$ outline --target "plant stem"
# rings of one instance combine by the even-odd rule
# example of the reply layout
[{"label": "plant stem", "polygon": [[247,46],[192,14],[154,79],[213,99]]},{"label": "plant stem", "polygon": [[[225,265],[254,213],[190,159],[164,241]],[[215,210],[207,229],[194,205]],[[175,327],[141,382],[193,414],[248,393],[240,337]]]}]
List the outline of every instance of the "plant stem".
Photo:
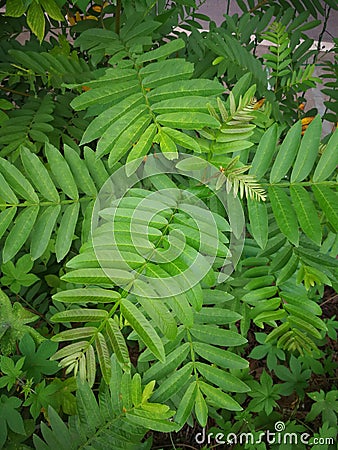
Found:
[{"label": "plant stem", "polygon": [[115,31],[119,36],[120,31],[120,27],[121,11],[122,7],[121,0],[117,0],[115,12]]}]

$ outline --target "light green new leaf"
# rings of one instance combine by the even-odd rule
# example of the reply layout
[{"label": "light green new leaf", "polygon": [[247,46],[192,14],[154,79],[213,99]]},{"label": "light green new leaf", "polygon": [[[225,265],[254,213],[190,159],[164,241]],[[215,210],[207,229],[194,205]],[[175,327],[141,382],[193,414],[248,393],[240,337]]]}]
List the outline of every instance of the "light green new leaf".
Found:
[{"label": "light green new leaf", "polygon": [[106,383],[109,384],[111,376],[111,364],[109,351],[104,336],[99,332],[96,337],[95,342],[98,358],[103,378]]},{"label": "light green new leaf", "polygon": [[267,130],[261,138],[254,157],[249,173],[255,176],[259,180],[262,178],[270,166],[271,161],[275,152],[276,148],[278,134],[278,127],[276,123]]},{"label": "light green new leaf", "polygon": [[78,199],[78,189],[71,171],[66,161],[57,148],[50,144],[46,144],[45,150],[48,162],[49,162],[50,168],[58,184],[64,193],[69,197],[74,200]]},{"label": "light green new leaf", "polygon": [[86,373],[89,386],[92,387],[95,381],[96,373],[96,362],[94,349],[92,345],[91,344],[86,352]]},{"label": "light green new leaf", "polygon": [[34,227],[32,231],[31,238],[30,252],[33,259],[34,260],[38,259],[45,251],[49,243],[51,235],[58,217],[61,210],[61,205],[47,207],[38,218]]},{"label": "light green new leaf", "polygon": [[16,167],[3,158],[0,158],[0,171],[12,189],[20,196],[32,203],[35,204],[39,203],[39,199],[32,186],[29,182]]},{"label": "light green new leaf", "polygon": [[129,355],[128,349],[123,335],[117,323],[114,319],[110,318],[107,322],[105,330],[109,339],[111,345],[118,361],[126,372],[129,373],[131,365]]},{"label": "light green new leaf", "polygon": [[320,142],[322,126],[321,118],[318,114],[315,119],[311,122],[306,131],[302,139],[293,169],[291,175],[291,183],[303,181],[307,177],[311,171],[318,155],[318,151]]},{"label": "light green new leaf", "polygon": [[161,340],[155,330],[138,308],[127,299],[123,299],[121,306],[121,312],[122,314],[144,343],[154,355],[157,358],[164,363],[165,359],[165,353],[163,345]]},{"label": "light green new leaf", "polygon": [[80,207],[80,203],[75,203],[73,204],[67,205],[63,214],[58,231],[55,246],[56,257],[58,262],[62,260],[67,254],[71,246],[73,240],[75,229],[77,223]]},{"label": "light green new leaf", "polygon": [[218,409],[223,408],[232,411],[239,411],[244,410],[231,396],[212,386],[202,381],[199,381],[199,386],[203,392],[207,396],[207,400],[214,406]]},{"label": "light green new leaf", "polygon": [[44,37],[45,27],[45,18],[44,13],[39,3],[35,0],[33,0],[30,4],[27,15],[27,23],[29,27],[32,31],[37,37],[41,43]]},{"label": "light green new leaf", "polygon": [[270,200],[274,215],[276,219],[278,225],[283,234],[287,237],[290,242],[297,246],[299,241],[299,234],[297,217],[290,200],[288,196],[285,191],[281,188],[275,187],[269,187],[268,192]]},{"label": "light green new leaf", "polygon": [[6,16],[15,17],[20,17],[25,13],[27,6],[27,4],[22,0],[7,0],[6,3]]},{"label": "light green new leaf", "polygon": [[309,194],[304,187],[300,186],[293,186],[291,185],[290,189],[291,197],[298,219],[300,225],[305,234],[318,245],[320,246],[321,242],[322,236],[321,226],[317,211],[311,199]]},{"label": "light green new leaf", "polygon": [[108,317],[108,312],[104,310],[86,308],[80,309],[75,309],[59,312],[53,315],[51,319],[54,322],[60,323],[75,322],[100,322]]},{"label": "light green new leaf", "polygon": [[338,207],[337,209],[338,202],[337,193],[332,190],[328,187],[322,186],[321,187],[314,185],[312,189],[319,204],[326,216],[331,225],[332,225],[337,233],[338,229]]},{"label": "light green new leaf", "polygon": [[53,202],[58,203],[60,199],[57,191],[51,179],[47,170],[37,155],[32,153],[26,148],[22,146],[21,151],[21,158],[22,162],[27,174],[30,178],[33,184],[43,197]]},{"label": "light green new leaf", "polygon": [[251,229],[251,233],[255,240],[263,250],[265,248],[268,240],[268,218],[267,207],[265,203],[261,202],[248,198],[247,201],[250,225]]},{"label": "light green new leaf", "polygon": [[332,136],[331,136],[314,172],[313,179],[315,183],[323,181],[329,178],[330,176],[337,167],[338,163],[338,130],[336,129]]},{"label": "light green new leaf", "polygon": [[47,12],[48,16],[57,21],[63,21],[66,19],[65,18],[62,14],[59,7],[55,1],[53,0],[39,0],[42,6],[46,12]]},{"label": "light green new leaf", "polygon": [[34,226],[39,210],[39,206],[31,206],[21,211],[17,217],[14,225],[10,231],[6,239],[3,250],[3,262],[5,263],[14,257],[24,244],[27,240]]},{"label": "light green new leaf", "polygon": [[301,123],[302,122],[298,121],[291,127],[282,143],[280,147],[276,158],[271,170],[270,177],[270,183],[277,183],[286,175],[288,171],[291,167],[297,153],[301,139]]},{"label": "light green new leaf", "polygon": [[175,420],[180,426],[184,425],[190,415],[194,405],[196,397],[197,389],[197,385],[196,381],[193,381],[186,390],[181,400],[176,413]]}]

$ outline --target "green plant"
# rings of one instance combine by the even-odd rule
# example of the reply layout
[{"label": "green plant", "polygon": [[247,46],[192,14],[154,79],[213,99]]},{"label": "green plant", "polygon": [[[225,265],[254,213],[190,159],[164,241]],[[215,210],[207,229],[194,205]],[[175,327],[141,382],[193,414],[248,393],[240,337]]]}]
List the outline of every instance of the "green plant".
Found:
[{"label": "green plant", "polygon": [[[1,448],[106,448],[151,448],[168,433],[178,447],[182,428],[213,425],[229,432],[273,430],[276,421],[284,421],[289,432],[304,432],[303,413],[289,398],[294,394],[314,400],[306,422],[316,421],[313,433],[330,437],[336,422],[335,383],[328,385],[325,377],[336,380],[333,358],[336,321],[326,310],[337,290],[338,219],[337,198],[338,131],[322,138],[322,119],[315,111],[313,120],[299,109],[305,91],[321,80],[312,77],[318,54],[305,32],[321,23],[316,14],[327,14],[332,2],[309,1],[309,12],[297,1],[294,8],[287,2],[237,2],[245,14],[226,17],[220,28],[211,23],[209,32],[200,32],[198,5],[194,1],[158,2],[143,0],[111,3],[38,1],[25,5],[13,0],[6,2],[6,17],[1,12],[0,185],[1,290],[0,295],[0,396],[7,415],[0,415]],[[335,80],[326,83],[327,107],[334,112]],[[27,25],[37,37],[19,45],[16,38]],[[269,53],[257,57],[258,45],[264,38],[270,41]],[[267,449],[263,441],[244,448]],[[333,66],[327,65],[328,75],[336,77]],[[43,41],[44,29],[52,37]],[[184,35],[177,27],[192,32]]]}]

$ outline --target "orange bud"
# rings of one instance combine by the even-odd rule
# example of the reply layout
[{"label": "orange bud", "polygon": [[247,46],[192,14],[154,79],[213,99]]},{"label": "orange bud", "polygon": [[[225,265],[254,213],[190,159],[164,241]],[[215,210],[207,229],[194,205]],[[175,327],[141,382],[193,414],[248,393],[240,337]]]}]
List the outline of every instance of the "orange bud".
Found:
[{"label": "orange bud", "polygon": [[311,117],[305,117],[301,119],[302,126],[306,126],[310,124],[314,119],[314,116],[309,116]]},{"label": "orange bud", "polygon": [[93,11],[100,13],[102,10],[103,9],[102,6],[98,5],[95,5],[92,7]]},{"label": "orange bud", "polygon": [[88,15],[84,16],[83,20],[94,20],[98,21],[98,18],[95,16],[91,15]]},{"label": "orange bud", "polygon": [[87,86],[82,86],[82,90],[85,91],[89,91],[91,88]]},{"label": "orange bud", "polygon": [[76,22],[78,22],[82,20],[81,16],[78,10],[75,14]]},{"label": "orange bud", "polygon": [[256,110],[261,108],[265,101],[265,98],[263,97],[254,104],[253,109]]},{"label": "orange bud", "polygon": [[303,111],[305,106],[304,102],[303,104],[302,102],[298,107],[299,110]]}]

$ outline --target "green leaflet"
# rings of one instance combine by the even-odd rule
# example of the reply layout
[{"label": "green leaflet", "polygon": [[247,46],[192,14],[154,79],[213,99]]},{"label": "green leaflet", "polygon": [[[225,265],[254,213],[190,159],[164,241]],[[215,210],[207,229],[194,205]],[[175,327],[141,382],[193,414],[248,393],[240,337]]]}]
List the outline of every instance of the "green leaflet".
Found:
[{"label": "green leaflet", "polygon": [[291,175],[291,183],[303,181],[307,177],[311,171],[318,155],[318,150],[320,141],[322,125],[321,118],[319,114],[309,125],[305,133],[301,142],[294,166]]},{"label": "green leaflet", "polygon": [[17,209],[17,207],[11,207],[6,209],[0,213],[0,238],[2,237],[11,223],[16,213]]},{"label": "green leaflet", "polygon": [[98,190],[102,187],[109,177],[109,175],[102,161],[97,159],[94,151],[89,148],[90,147],[84,146],[84,157],[86,165],[91,176]]},{"label": "green leaflet", "polygon": [[19,201],[15,194],[1,173],[0,174],[0,198],[4,200],[6,203],[11,204],[17,204]]},{"label": "green leaflet", "polygon": [[189,135],[174,129],[163,127],[162,130],[164,132],[177,144],[183,147],[183,148],[190,149],[196,152],[200,152],[201,150],[199,146],[198,141]]},{"label": "green leaflet", "polygon": [[229,351],[218,348],[213,346],[209,344],[194,342],[193,347],[197,354],[203,358],[220,367],[227,369],[227,368],[234,369],[244,369],[248,367],[248,362],[244,359],[237,355]]},{"label": "green leaflet", "polygon": [[318,163],[313,176],[313,180],[315,183],[323,181],[329,178],[338,165],[338,133],[337,128],[330,138]]},{"label": "green leaflet", "polygon": [[207,423],[208,417],[208,408],[205,400],[199,388],[199,386],[196,393],[195,403],[194,407],[196,418],[201,427],[205,427]]},{"label": "green leaflet", "polygon": [[80,207],[80,203],[75,203],[66,206],[63,214],[61,220],[57,235],[55,246],[57,261],[61,261],[65,257],[69,251],[73,240],[75,229],[77,223]]},{"label": "green leaflet", "polygon": [[32,153],[26,148],[22,146],[21,151],[21,159],[24,167],[28,176],[30,177],[32,182],[43,197],[53,202],[58,203],[60,199],[57,191],[51,179],[47,170],[41,161],[38,156]]},{"label": "green leaflet", "polygon": [[38,218],[34,227],[31,234],[31,239],[30,252],[33,259],[34,260],[38,259],[45,251],[48,246],[50,239],[52,233],[61,210],[61,205],[60,205],[46,207]]},{"label": "green leaflet", "polygon": [[327,187],[323,186],[319,186],[313,185],[312,189],[318,202],[320,206],[324,212],[328,220],[337,233],[338,230],[338,220],[337,197],[337,193]]},{"label": "green leaflet", "polygon": [[55,179],[62,190],[67,196],[76,201],[79,198],[78,193],[78,189],[71,171],[66,161],[57,148],[48,143],[47,143],[45,148],[47,159],[49,163],[50,167]]},{"label": "green leaflet", "polygon": [[90,123],[83,135],[80,144],[82,145],[92,141],[92,140],[100,138],[110,126],[128,112],[133,111],[139,106],[143,104],[144,99],[141,93],[137,93],[121,101],[117,104],[106,110],[100,114],[94,119]]},{"label": "green leaflet", "polygon": [[3,158],[0,158],[0,171],[10,186],[18,195],[32,203],[36,204],[40,201],[32,186],[29,182],[16,167]]},{"label": "green leaflet", "polygon": [[116,269],[106,269],[104,270],[100,268],[83,268],[69,272],[62,276],[62,280],[77,284],[100,285],[100,284],[110,286],[117,284],[128,284],[134,280],[134,275],[124,270]]},{"label": "green leaflet", "polygon": [[215,95],[219,95],[224,92],[224,88],[218,81],[203,79],[196,79],[192,80],[186,80],[170,82],[163,86],[161,86],[150,91],[147,95],[148,99],[153,103],[168,99],[171,99],[183,96],[203,96],[205,97]]},{"label": "green leaflet", "polygon": [[252,235],[262,250],[265,248],[268,241],[268,217],[267,208],[266,204],[253,199],[247,198],[247,202],[251,232]]},{"label": "green leaflet", "polygon": [[103,378],[107,384],[110,382],[111,374],[111,369],[110,354],[104,336],[99,332],[96,337],[95,341],[95,345],[102,374]]},{"label": "green leaflet", "polygon": [[86,302],[95,303],[110,303],[118,300],[122,297],[118,292],[106,289],[95,287],[97,288],[87,288],[73,289],[61,291],[53,295],[53,299],[64,302],[69,303],[88,303]]},{"label": "green leaflet", "polygon": [[177,147],[175,143],[168,134],[166,134],[163,130],[163,128],[161,128],[158,133],[158,137],[157,138],[160,145],[161,152],[170,160],[176,159],[178,158]]},{"label": "green leaflet", "polygon": [[274,215],[276,219],[278,225],[283,234],[287,237],[290,242],[297,246],[299,241],[299,236],[298,223],[296,215],[289,198],[285,191],[281,188],[275,187],[269,187],[268,192],[270,200]]},{"label": "green leaflet", "polygon": [[80,157],[74,149],[69,146],[65,144],[64,149],[65,158],[71,170],[77,185],[86,195],[95,197],[97,193],[96,187],[91,177],[84,161]]},{"label": "green leaflet", "polygon": [[243,317],[235,311],[231,311],[230,309],[220,308],[214,306],[212,307],[204,307],[198,312],[194,312],[194,319],[195,323],[215,324],[219,325],[233,323],[241,319]]},{"label": "green leaflet", "polygon": [[90,322],[88,321],[96,322],[100,322],[108,317],[108,312],[104,310],[85,308],[84,309],[78,308],[80,309],[75,309],[59,312],[53,315],[51,319],[54,322],[66,323],[69,322]]},{"label": "green leaflet", "polygon": [[97,332],[97,328],[95,327],[81,327],[63,331],[52,337],[52,340],[56,342],[61,342],[71,340],[83,339],[86,338],[91,337]]},{"label": "green leaflet", "polygon": [[159,328],[161,331],[168,339],[173,340],[176,336],[177,332],[177,328],[176,321],[173,316],[164,304],[160,300],[156,299],[138,297],[137,299],[144,309],[149,316]]},{"label": "green leaflet", "polygon": [[271,161],[275,152],[276,148],[278,133],[278,127],[276,123],[267,130],[261,138],[258,146],[253,160],[251,166],[249,173],[255,176],[257,180],[260,180],[265,174],[270,166]]},{"label": "green leaflet", "polygon": [[154,50],[149,51],[144,53],[136,59],[136,64],[142,64],[149,61],[165,58],[171,54],[176,52],[184,48],[185,44],[182,39],[178,38],[165,44]]},{"label": "green leaflet", "polygon": [[175,420],[182,427],[187,420],[193,408],[195,402],[197,390],[197,382],[193,381],[189,386],[185,392],[181,400],[176,413]]},{"label": "green leaflet", "polygon": [[164,126],[189,130],[197,130],[201,129],[205,127],[214,128],[219,128],[220,124],[215,118],[210,115],[200,112],[188,112],[184,113],[178,112],[174,112],[170,113],[162,114],[157,117],[157,122]]},{"label": "green leaflet", "polygon": [[291,185],[290,189],[291,197],[297,216],[300,225],[305,234],[315,243],[320,246],[322,238],[321,226],[317,211],[315,207],[309,194],[304,187],[300,186],[293,186]]},{"label": "green leaflet", "polygon": [[232,392],[247,392],[251,389],[247,385],[235,376],[216,367],[212,366],[202,363],[197,362],[196,367],[197,369],[205,379],[214,384],[218,387],[225,391]]},{"label": "green leaflet", "polygon": [[272,167],[270,175],[270,183],[277,183],[286,175],[288,171],[291,167],[297,153],[301,139],[301,123],[302,122],[298,121],[291,127],[282,143],[280,147],[275,161]]},{"label": "green leaflet", "polygon": [[160,380],[167,375],[174,371],[180,366],[187,356],[189,351],[189,343],[186,342],[173,350],[173,351],[166,356],[166,362],[157,362],[150,367],[144,374],[143,379],[144,382],[148,382],[153,379]]},{"label": "green leaflet", "polygon": [[165,360],[165,354],[162,342],[155,330],[142,313],[138,310],[136,306],[132,304],[129,300],[123,298],[121,305],[121,312],[125,318],[138,335],[140,338],[154,355],[157,358],[162,362],[166,361]]},{"label": "green leaflet", "polygon": [[129,373],[131,364],[130,361],[128,349],[123,335],[117,323],[113,318],[109,318],[107,322],[105,330],[108,337],[111,345],[118,361],[121,365],[124,370]]},{"label": "green leaflet", "polygon": [[3,261],[4,263],[8,261],[14,257],[24,244],[27,240],[34,226],[39,210],[39,206],[31,206],[26,208],[18,214],[14,225],[11,229],[6,239],[3,250]]},{"label": "green leaflet", "polygon": [[193,336],[203,342],[209,343],[215,345],[226,346],[228,347],[244,345],[248,341],[238,333],[211,325],[197,325],[189,330]]},{"label": "green leaflet", "polygon": [[191,375],[193,368],[193,362],[188,363],[178,370],[176,370],[167,378],[165,380],[160,386],[154,393],[151,398],[155,401],[165,402],[174,396],[178,392],[180,391],[182,387],[187,383]]},{"label": "green leaflet", "polygon": [[[120,135],[116,140],[114,144],[111,148],[109,157],[108,161],[109,167],[113,167],[115,163],[119,161],[128,151],[142,136],[144,132],[149,124],[151,120],[150,115],[146,115],[140,117],[127,128]],[[106,153],[106,148],[103,152]]]},{"label": "green leaflet", "polygon": [[[119,117],[106,129],[99,141],[97,147],[96,152],[96,156],[101,157],[111,152],[115,145],[116,141],[128,128],[132,126],[135,121],[139,120],[143,120],[146,118],[150,119],[147,109],[145,105],[142,104],[129,111],[129,110]],[[130,147],[132,144],[130,142]]]},{"label": "green leaflet", "polygon": [[229,395],[214,387],[204,382],[200,381],[198,383],[202,391],[207,397],[207,401],[218,408],[223,408],[232,411],[241,411],[243,408]]},{"label": "green leaflet", "polygon": [[142,135],[138,141],[133,147],[128,154],[127,161],[126,172],[127,176],[132,175],[137,169],[141,162],[138,158],[145,156],[149,151],[153,143],[153,141],[157,131],[156,125],[151,123],[145,131],[144,131]]}]

